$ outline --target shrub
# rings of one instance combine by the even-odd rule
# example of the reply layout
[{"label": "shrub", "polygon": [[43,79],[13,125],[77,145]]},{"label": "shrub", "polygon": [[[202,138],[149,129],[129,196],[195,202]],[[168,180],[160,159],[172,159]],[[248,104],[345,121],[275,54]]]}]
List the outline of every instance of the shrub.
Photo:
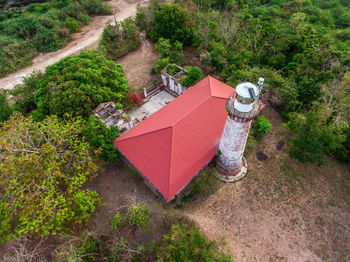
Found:
[{"label": "shrub", "polygon": [[82,134],[85,139],[91,146],[91,147],[95,149],[95,153],[98,154],[101,159],[107,162],[116,162],[120,157],[119,153],[115,146],[111,143],[119,137],[119,132],[118,128],[114,126],[108,127],[103,123],[94,115],[90,115],[89,119],[83,129]]},{"label": "shrub", "polygon": [[195,67],[187,67],[188,71],[188,75],[182,80],[182,84],[187,87],[192,85],[198,81],[202,78],[202,70],[197,66],[193,66]]},{"label": "shrub", "polygon": [[78,32],[80,27],[80,26],[79,22],[75,19],[71,17],[67,17],[69,18],[66,18],[65,23],[66,27],[68,28],[70,32]]},{"label": "shrub", "polygon": [[81,188],[86,181],[96,174],[98,168],[93,162],[89,152],[89,145],[79,138],[83,122],[81,118],[60,120],[54,116],[48,117],[42,122],[34,122],[29,118],[20,117],[9,119],[0,130],[0,185],[2,189],[0,200],[0,241],[5,242],[29,234],[43,237],[52,234],[67,230],[73,224],[80,224],[88,221],[95,208],[101,204],[101,200],[96,192]]},{"label": "shrub", "polygon": [[290,146],[290,156],[295,158],[303,162],[307,161],[321,165],[323,164],[325,155],[334,155],[342,160],[346,160],[346,151],[343,144],[346,140],[345,130],[340,126],[336,125],[331,121],[325,119],[324,114],[318,109],[308,111],[304,114],[298,113],[291,113],[288,115],[289,119],[288,123],[283,126],[294,132],[295,136],[289,139],[288,142]]},{"label": "shrub", "polygon": [[230,256],[220,252],[218,252],[217,246],[215,242],[207,240],[204,236],[203,237],[195,226],[175,224],[174,226],[173,224],[169,233],[163,236],[163,241],[162,245],[158,248],[158,261],[205,261],[230,262],[234,262]]},{"label": "shrub", "polygon": [[54,0],[46,3],[37,3],[29,5],[23,12],[14,12],[6,16],[0,16],[0,77],[24,67],[30,64],[34,56],[41,52],[48,52],[55,51],[65,45],[70,40],[69,33],[78,31],[82,24],[87,24],[90,20],[89,14],[103,14],[112,13],[107,4],[102,2],[102,0],[82,0],[78,1],[68,0],[64,1],[58,0]]},{"label": "shrub", "polygon": [[162,70],[170,63],[169,58],[164,58],[162,59],[157,60],[156,64],[157,65],[152,68],[152,73],[158,74],[161,73]]},{"label": "shrub", "polygon": [[150,223],[149,220],[149,216],[148,214],[149,210],[147,205],[136,205],[131,207],[130,207],[126,213],[124,214],[117,212],[115,216],[112,221],[112,228],[115,229],[123,228],[128,227],[137,227],[142,228],[145,230],[147,229]]},{"label": "shrub", "polygon": [[40,80],[38,89],[35,95],[35,99],[38,109],[38,115],[43,115],[54,114],[62,117],[65,113],[69,113],[75,116],[88,116],[94,108],[103,102],[112,101],[116,102],[116,107],[121,107],[120,101],[124,98],[128,88],[128,81],[124,75],[122,67],[113,61],[107,59],[101,55],[95,50],[90,50],[73,56],[62,59],[58,62],[46,68],[44,77]]},{"label": "shrub", "polygon": [[256,120],[257,133],[260,134],[264,134],[268,133],[272,126],[268,120],[262,115],[259,115]]},{"label": "shrub", "polygon": [[205,195],[208,195],[214,193],[219,187],[222,184],[221,181],[216,178],[215,174],[216,170],[204,170],[196,177],[190,182],[193,186],[189,194],[185,195],[181,200],[183,201],[181,202],[187,202],[195,195],[199,193],[201,193]]},{"label": "shrub", "polygon": [[103,48],[104,46],[107,57],[111,59],[117,59],[132,51],[136,50],[140,45],[141,42],[134,22],[132,19],[127,19],[122,22],[114,26],[108,24],[104,29],[102,34],[102,38],[100,43],[101,51]]},{"label": "shrub", "polygon": [[176,63],[174,64],[182,65],[184,63],[183,58],[183,44],[181,42],[177,41],[175,41],[173,50],[170,54],[169,56],[171,64],[172,63]]},{"label": "shrub", "polygon": [[139,27],[140,31],[146,31],[148,28],[148,23],[146,19],[146,15],[144,11],[142,9],[138,9],[137,14],[136,12],[135,24]]},{"label": "shrub", "polygon": [[169,39],[165,39],[161,37],[162,38],[159,38],[157,43],[155,45],[155,50],[159,51],[161,54],[163,59],[164,58],[169,57],[170,54],[171,44]]}]

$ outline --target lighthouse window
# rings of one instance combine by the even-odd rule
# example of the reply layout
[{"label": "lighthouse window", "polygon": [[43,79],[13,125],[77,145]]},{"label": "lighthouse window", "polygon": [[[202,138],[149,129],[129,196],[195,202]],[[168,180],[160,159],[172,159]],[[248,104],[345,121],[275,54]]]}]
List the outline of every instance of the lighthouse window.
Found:
[{"label": "lighthouse window", "polygon": [[237,101],[242,104],[250,104],[254,102],[254,100],[250,98],[242,97],[237,94]]}]

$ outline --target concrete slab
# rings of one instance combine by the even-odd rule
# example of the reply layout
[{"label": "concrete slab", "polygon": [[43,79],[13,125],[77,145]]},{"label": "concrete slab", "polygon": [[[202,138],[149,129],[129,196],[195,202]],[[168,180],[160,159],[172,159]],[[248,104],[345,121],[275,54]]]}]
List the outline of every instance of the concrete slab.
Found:
[{"label": "concrete slab", "polygon": [[128,113],[129,114],[134,125],[136,125],[160,109],[168,103],[175,99],[175,96],[174,96],[168,92],[163,90],[156,94],[151,97],[148,102],[144,103],[143,105],[135,109]]}]

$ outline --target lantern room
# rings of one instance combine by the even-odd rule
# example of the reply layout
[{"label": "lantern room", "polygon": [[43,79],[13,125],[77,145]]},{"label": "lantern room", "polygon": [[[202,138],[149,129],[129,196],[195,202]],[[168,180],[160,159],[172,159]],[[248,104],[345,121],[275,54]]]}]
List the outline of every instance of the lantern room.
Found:
[{"label": "lantern room", "polygon": [[254,104],[257,100],[259,96],[261,89],[260,91],[261,88],[254,84],[249,82],[245,82],[238,84],[236,87],[236,95],[234,103],[234,108],[239,111],[242,112],[250,112],[253,108]]}]

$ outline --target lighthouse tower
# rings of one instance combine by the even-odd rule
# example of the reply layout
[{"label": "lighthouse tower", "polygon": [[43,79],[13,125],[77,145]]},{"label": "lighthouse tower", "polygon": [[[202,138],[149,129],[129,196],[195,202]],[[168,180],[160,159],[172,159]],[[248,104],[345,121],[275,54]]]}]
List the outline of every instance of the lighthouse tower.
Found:
[{"label": "lighthouse tower", "polygon": [[259,99],[260,94],[262,90],[264,79],[260,77],[257,85],[249,82],[244,82],[237,85],[236,90],[236,96],[229,99],[226,105],[226,109],[228,114],[225,126],[219,145],[220,154],[217,159],[217,165],[220,171],[223,175],[219,178],[227,182],[235,181],[241,178],[246,174],[247,166],[245,159],[243,159],[243,155],[252,121],[260,112],[263,107]]}]

